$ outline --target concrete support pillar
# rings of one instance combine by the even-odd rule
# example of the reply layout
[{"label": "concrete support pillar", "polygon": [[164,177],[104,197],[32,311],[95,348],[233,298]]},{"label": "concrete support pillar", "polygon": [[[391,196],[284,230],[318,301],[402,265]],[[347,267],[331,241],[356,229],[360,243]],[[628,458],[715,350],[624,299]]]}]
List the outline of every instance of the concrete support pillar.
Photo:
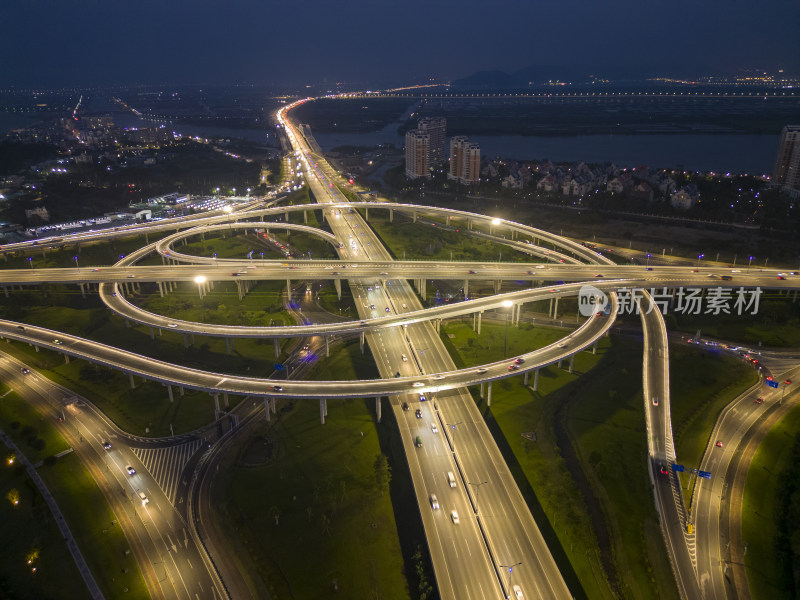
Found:
[{"label": "concrete support pillar", "polygon": [[559,359],[558,363],[557,364],[557,368],[561,369],[562,367],[562,365],[563,359]]},{"label": "concrete support pillar", "polygon": [[592,354],[595,355],[597,350],[597,341],[595,341],[592,347]]},{"label": "concrete support pillar", "polygon": [[276,359],[279,357],[280,353],[280,345],[279,338],[273,338],[274,346],[275,357]]},{"label": "concrete support pillar", "polygon": [[81,292],[82,299],[86,297],[85,292],[85,287],[83,283],[79,284],[79,285]]},{"label": "concrete support pillar", "polygon": [[500,291],[502,285],[502,281],[500,280],[494,280],[493,282],[494,294],[498,294]]},{"label": "concrete support pillar", "polygon": [[230,355],[230,342],[229,338],[225,338],[226,354]]},{"label": "concrete support pillar", "polygon": [[150,327],[150,335],[151,339],[155,339],[155,328],[151,326]]},{"label": "concrete support pillar", "polygon": [[552,297],[550,300],[548,312],[548,317],[552,317],[553,307],[553,303],[554,299]]},{"label": "concrete support pillar", "polygon": [[382,397],[378,396],[375,398],[376,406],[376,413],[377,423],[381,423],[381,398]]},{"label": "concrete support pillar", "polygon": [[414,209],[414,211],[412,211],[412,222],[416,223],[417,219],[417,213]]},{"label": "concrete support pillar", "polygon": [[158,282],[158,288],[160,296],[161,297],[163,298],[164,296],[164,287],[162,282]]},{"label": "concrete support pillar", "polygon": [[219,401],[219,394],[217,393],[213,393],[215,394],[212,394],[214,400],[215,408],[215,419],[219,417],[220,408]]},{"label": "concrete support pillar", "polygon": [[230,345],[231,351],[235,350],[235,338],[230,338]]},{"label": "concrete support pillar", "polygon": [[534,376],[533,391],[537,391],[538,390],[538,386],[539,374],[540,368],[539,370],[538,368],[534,370]]},{"label": "concrete support pillar", "polygon": [[492,391],[492,381],[488,381],[487,392],[487,406],[491,407]]},{"label": "concrete support pillar", "polygon": [[188,348],[189,346],[189,340],[188,336],[184,333],[185,334],[182,334],[184,344],[184,348]]},{"label": "concrete support pillar", "polygon": [[224,406],[226,409],[229,408],[229,399],[228,394],[227,392],[223,392],[223,398]]},{"label": "concrete support pillar", "polygon": [[479,336],[481,333],[481,326],[483,310],[478,312],[477,323],[477,329],[476,331]]},{"label": "concrete support pillar", "polygon": [[325,418],[327,410],[325,405],[326,401],[325,399],[322,399],[318,402],[320,402],[320,420],[321,424],[325,425]]},{"label": "concrete support pillar", "polygon": [[271,414],[270,407],[271,402],[269,398],[264,398],[264,404],[266,420],[268,422],[270,422],[271,418]]},{"label": "concrete support pillar", "polygon": [[451,221],[451,217],[452,216],[448,215],[446,217],[446,223],[449,227]]},{"label": "concrete support pillar", "polygon": [[360,350],[363,356],[364,352],[365,334],[364,332],[360,332],[359,336]]},{"label": "concrete support pillar", "polygon": [[366,207],[365,208],[365,221],[369,222],[369,210],[368,206]]},{"label": "concrete support pillar", "polygon": [[575,355],[574,354],[570,356],[570,360],[568,372],[571,373],[573,372],[573,368]]},{"label": "concrete support pillar", "polygon": [[340,279],[334,279],[334,285],[337,293],[337,297],[340,301],[342,297],[342,284]]},{"label": "concrete support pillar", "polygon": [[286,282],[286,292],[289,299],[291,299],[292,291],[291,285],[291,281],[287,279]]},{"label": "concrete support pillar", "polygon": [[64,353],[65,363],[69,365],[70,359],[69,355],[65,354]]},{"label": "concrete support pillar", "polygon": [[325,356],[328,357],[330,356],[329,341],[330,338],[327,336],[325,336]]},{"label": "concrete support pillar", "polygon": [[465,278],[463,288],[465,299],[469,299],[469,280]]},{"label": "concrete support pillar", "polygon": [[523,375],[523,385],[527,386],[528,384],[529,377],[529,373],[527,370]]},{"label": "concrete support pillar", "polygon": [[135,385],[134,378],[133,374],[129,373],[129,377],[130,385],[131,389],[135,389]]},{"label": "concrete support pillar", "polygon": [[131,327],[130,322],[126,317],[125,321],[126,325],[126,328],[130,328]]},{"label": "concrete support pillar", "polygon": [[179,388],[179,394],[182,398],[185,394],[185,388],[182,386],[178,386]]},{"label": "concrete support pillar", "polygon": [[434,320],[436,332],[438,333],[440,332],[441,320],[442,319],[436,319],[435,322]]},{"label": "concrete support pillar", "polygon": [[479,398],[483,399],[484,397],[484,388],[485,382],[481,382],[479,386]]},{"label": "concrete support pillar", "polygon": [[171,385],[167,385],[169,399],[171,403],[172,402],[174,401],[172,387]]},{"label": "concrete support pillar", "polygon": [[307,211],[304,210],[303,213],[303,223],[306,224],[308,223],[308,218]]},{"label": "concrete support pillar", "polygon": [[393,209],[389,209],[389,222],[392,223],[393,221]]},{"label": "concrete support pillar", "polygon": [[554,300],[555,300],[553,315],[553,319],[555,319],[557,318],[558,304],[559,298],[555,298]]}]

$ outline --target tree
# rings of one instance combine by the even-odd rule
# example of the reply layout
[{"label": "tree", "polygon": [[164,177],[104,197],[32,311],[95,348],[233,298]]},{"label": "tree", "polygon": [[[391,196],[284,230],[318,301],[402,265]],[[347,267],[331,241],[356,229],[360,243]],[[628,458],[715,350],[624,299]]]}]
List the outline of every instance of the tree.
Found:
[{"label": "tree", "polygon": [[374,464],[374,470],[377,488],[382,493],[387,490],[391,481],[391,468],[385,455],[381,453],[382,454],[377,455]]}]

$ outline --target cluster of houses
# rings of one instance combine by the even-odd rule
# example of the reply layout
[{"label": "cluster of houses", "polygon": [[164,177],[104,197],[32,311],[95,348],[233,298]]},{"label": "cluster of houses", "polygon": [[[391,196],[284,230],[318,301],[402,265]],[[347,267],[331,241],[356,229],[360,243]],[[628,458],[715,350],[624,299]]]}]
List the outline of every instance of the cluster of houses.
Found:
[{"label": "cluster of houses", "polygon": [[700,194],[696,186],[691,184],[678,188],[669,170],[648,168],[643,166],[631,169],[621,169],[613,164],[590,166],[583,162],[576,164],[556,164],[549,161],[538,163],[527,163],[505,160],[497,160],[484,165],[486,177],[501,177],[501,173],[509,172],[501,180],[501,185],[506,188],[518,189],[535,184],[538,192],[580,197],[590,193],[608,192],[642,200],[648,202],[657,197],[669,198],[671,205],[680,210],[689,209],[699,201]]}]

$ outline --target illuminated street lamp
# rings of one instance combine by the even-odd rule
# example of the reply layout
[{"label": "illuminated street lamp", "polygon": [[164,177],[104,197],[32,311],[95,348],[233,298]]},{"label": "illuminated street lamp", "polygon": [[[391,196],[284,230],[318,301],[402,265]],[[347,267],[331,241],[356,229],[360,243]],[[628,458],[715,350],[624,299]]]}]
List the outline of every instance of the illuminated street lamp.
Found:
[{"label": "illuminated street lamp", "polygon": [[75,260],[76,266],[77,267],[79,268],[78,256],[77,255],[72,258]]},{"label": "illuminated street lamp", "polygon": [[700,261],[704,256],[704,254],[699,254],[696,266],[699,266]]},{"label": "illuminated street lamp", "polygon": [[748,269],[751,266],[752,262],[752,261],[754,258],[753,256],[749,256],[749,260]]},{"label": "illuminated street lamp", "polygon": [[[509,319],[511,311],[512,310],[508,310],[506,316],[506,320],[504,336],[504,359],[507,355],[507,335]],[[511,300],[506,300],[502,302],[502,306],[510,309],[514,303]]]},{"label": "illuminated street lamp", "polygon": [[32,257],[28,257],[28,260],[30,268],[33,268],[32,263]]},{"label": "illuminated street lamp", "polygon": [[197,275],[194,279],[195,283],[198,284],[198,289],[202,302],[202,317],[203,323],[205,320],[205,305],[204,300],[203,285],[206,283],[207,279],[204,275]]},{"label": "illuminated street lamp", "polygon": [[451,441],[454,449],[454,433],[457,425],[464,423],[460,421],[456,423],[446,423],[446,426],[450,427],[453,432],[451,435]]},{"label": "illuminated street lamp", "polygon": [[506,598],[510,598],[511,584],[511,577],[513,568],[522,564],[522,561],[512,565],[498,565],[502,568],[508,568],[508,593],[506,594]]},{"label": "illuminated street lamp", "polygon": [[481,486],[490,482],[487,481],[484,481],[480,482],[468,482],[469,485],[475,486],[475,509],[476,515],[478,512],[478,493],[480,486]]},{"label": "illuminated street lamp", "polygon": [[651,253],[647,253],[646,258],[647,256],[646,267],[649,267],[649,262],[651,255]]}]

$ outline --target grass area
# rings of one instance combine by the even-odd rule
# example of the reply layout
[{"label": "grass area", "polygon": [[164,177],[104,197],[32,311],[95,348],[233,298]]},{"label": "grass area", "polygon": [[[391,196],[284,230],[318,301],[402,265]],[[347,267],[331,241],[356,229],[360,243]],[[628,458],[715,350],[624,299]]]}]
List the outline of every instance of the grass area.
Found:
[{"label": "grass area", "polygon": [[[585,352],[576,356],[572,375],[563,369],[549,367],[540,371],[537,392],[524,386],[521,376],[494,382],[492,408],[487,410],[487,420],[528,503],[572,591],[580,597],[612,598],[603,566],[597,553],[598,543],[581,493],[565,466],[552,424],[559,405],[553,395],[578,381],[580,375],[589,371],[601,360],[607,349],[607,342],[602,340],[597,355]],[[500,357],[505,340],[505,326],[484,322],[481,335],[477,336],[466,322],[450,322],[443,326],[443,339],[450,348],[457,366],[471,366],[495,361]],[[520,326],[508,328],[508,357],[553,343],[565,335],[566,330],[547,327]],[[566,560],[571,567],[574,575],[563,565]],[[535,434],[535,441],[530,440],[530,434]]]},{"label": "grass area", "polygon": [[[129,546],[123,532],[115,522],[116,518],[88,470],[74,454],[68,454],[51,464],[46,463],[39,472],[59,506],[95,578],[106,596],[110,598],[123,595],[123,590],[137,598],[147,597],[148,593],[136,562],[132,555],[124,555]],[[27,481],[27,476],[13,471],[13,476],[26,482],[16,488],[20,491],[22,508],[17,517],[3,521],[3,552],[21,542],[39,548],[41,557],[49,557],[43,565],[54,573],[69,570],[75,574],[71,577],[53,581],[58,583],[58,591],[49,597],[65,597],[65,584],[70,581],[84,589],[71,557],[63,554],[67,552],[49,511],[33,485]],[[16,393],[11,393],[0,399],[0,425],[33,463],[69,447],[54,427]],[[34,517],[42,533],[30,543],[30,537],[6,540],[10,527],[28,530]],[[38,438],[46,441],[42,449],[29,449],[24,433],[26,425],[33,427]],[[38,569],[37,578],[44,580],[54,575]],[[51,556],[61,556],[60,564],[56,567],[50,564]],[[20,427],[11,426],[14,421],[20,421]],[[49,595],[49,587],[45,584],[43,588]],[[0,516],[7,509],[4,504]],[[7,476],[3,472],[0,481]]]},{"label": "grass area", "polygon": [[349,318],[357,318],[357,313],[355,310],[355,304],[347,280],[342,280],[342,296],[341,301],[338,297],[334,284],[331,282],[324,284],[317,293],[317,301],[321,307],[329,312]]},{"label": "grass area", "polygon": [[40,474],[56,500],[99,586],[108,599],[123,596],[134,598],[147,598],[149,594],[133,553],[125,554],[129,549],[129,544],[114,514],[90,473],[75,454],[70,454],[58,460],[54,466],[43,468]]},{"label": "grass area", "polygon": [[[721,410],[733,399],[758,381],[757,372],[738,359],[717,350],[683,344],[670,344],[670,382],[671,412],[677,459],[682,465],[697,468],[708,443],[709,436]],[[678,474],[684,487],[689,479],[687,474]],[[691,488],[684,491],[688,503],[691,493]]]},{"label": "grass area", "polygon": [[781,296],[776,290],[765,290],[761,298],[757,314],[729,315],[701,315],[695,316],[681,315],[668,321],[668,329],[683,331],[692,335],[699,330],[706,336],[724,340],[734,340],[738,343],[754,346],[761,345],[768,347],[793,347],[800,346],[800,303],[793,302],[788,295]]},{"label": "grass area", "polygon": [[[24,469],[19,463],[9,466],[6,461],[11,454],[1,443],[0,448],[3,452],[0,474],[0,521],[3,525],[0,542],[0,597],[21,600],[46,600],[64,598],[67,591],[74,597],[88,597],[88,591],[82,583],[81,577],[44,500],[29,479]],[[7,500],[10,493],[19,497],[17,506]],[[33,561],[31,565],[26,564],[29,559]],[[0,408],[4,403],[0,399]]]},{"label": "grass area", "polygon": [[[379,491],[376,474],[376,459],[384,453],[378,430],[390,428],[390,424],[376,425],[371,401],[359,400],[328,401],[329,414],[324,426],[320,425],[318,402],[298,401],[283,406],[276,421],[259,427],[239,456],[239,465],[227,471],[214,491],[235,539],[231,543],[244,549],[255,567],[258,579],[253,585],[262,596],[265,591],[274,597],[319,598],[334,596],[335,585],[342,598],[409,598],[409,590],[390,493]],[[320,379],[377,376],[370,354],[361,356],[357,342],[339,348],[329,359],[323,359],[315,370],[315,377]],[[255,454],[265,459],[257,466],[251,463]]]},{"label": "grass area", "polygon": [[574,402],[568,411],[568,427],[582,467],[598,500],[608,528],[608,537],[618,579],[616,586],[620,596],[632,598],[678,598],[661,534],[647,469],[647,445],[643,407],[641,368],[641,343],[612,337],[612,344],[600,365],[572,391]]},{"label": "grass area", "polygon": [[777,521],[781,507],[778,502],[777,491],[786,472],[791,467],[794,456],[793,444],[800,431],[800,406],[793,409],[772,427],[759,446],[749,468],[742,502],[742,535],[748,546],[745,562],[747,567],[747,576],[751,597],[756,600],[769,599],[780,600],[792,598],[791,582],[786,581],[782,563],[776,549],[776,540],[778,536]]},{"label": "grass area", "polygon": [[[106,241],[84,243],[80,245],[71,244],[66,247],[50,249],[43,246],[39,251],[8,257],[8,260],[0,261],[0,268],[8,269],[23,268],[48,268],[61,267],[68,268],[77,266],[74,256],[78,257],[78,266],[83,267],[111,265],[119,261],[121,255],[127,255],[145,245],[146,241],[144,235],[113,239]],[[150,244],[163,237],[170,234],[162,232],[147,236]]]},{"label": "grass area", "polygon": [[56,454],[67,449],[68,445],[52,426],[29,404],[22,399],[16,392],[12,391],[4,384],[0,384],[0,395],[4,395],[0,402],[0,427],[14,442],[35,465],[49,456]]},{"label": "grass area", "polygon": [[410,260],[498,261],[502,258],[503,262],[537,262],[527,254],[513,250],[506,246],[453,231],[448,231],[431,226],[407,221],[405,217],[396,213],[394,221],[390,225],[388,214],[384,211],[373,210],[368,223],[376,232],[384,244],[396,258]]}]

